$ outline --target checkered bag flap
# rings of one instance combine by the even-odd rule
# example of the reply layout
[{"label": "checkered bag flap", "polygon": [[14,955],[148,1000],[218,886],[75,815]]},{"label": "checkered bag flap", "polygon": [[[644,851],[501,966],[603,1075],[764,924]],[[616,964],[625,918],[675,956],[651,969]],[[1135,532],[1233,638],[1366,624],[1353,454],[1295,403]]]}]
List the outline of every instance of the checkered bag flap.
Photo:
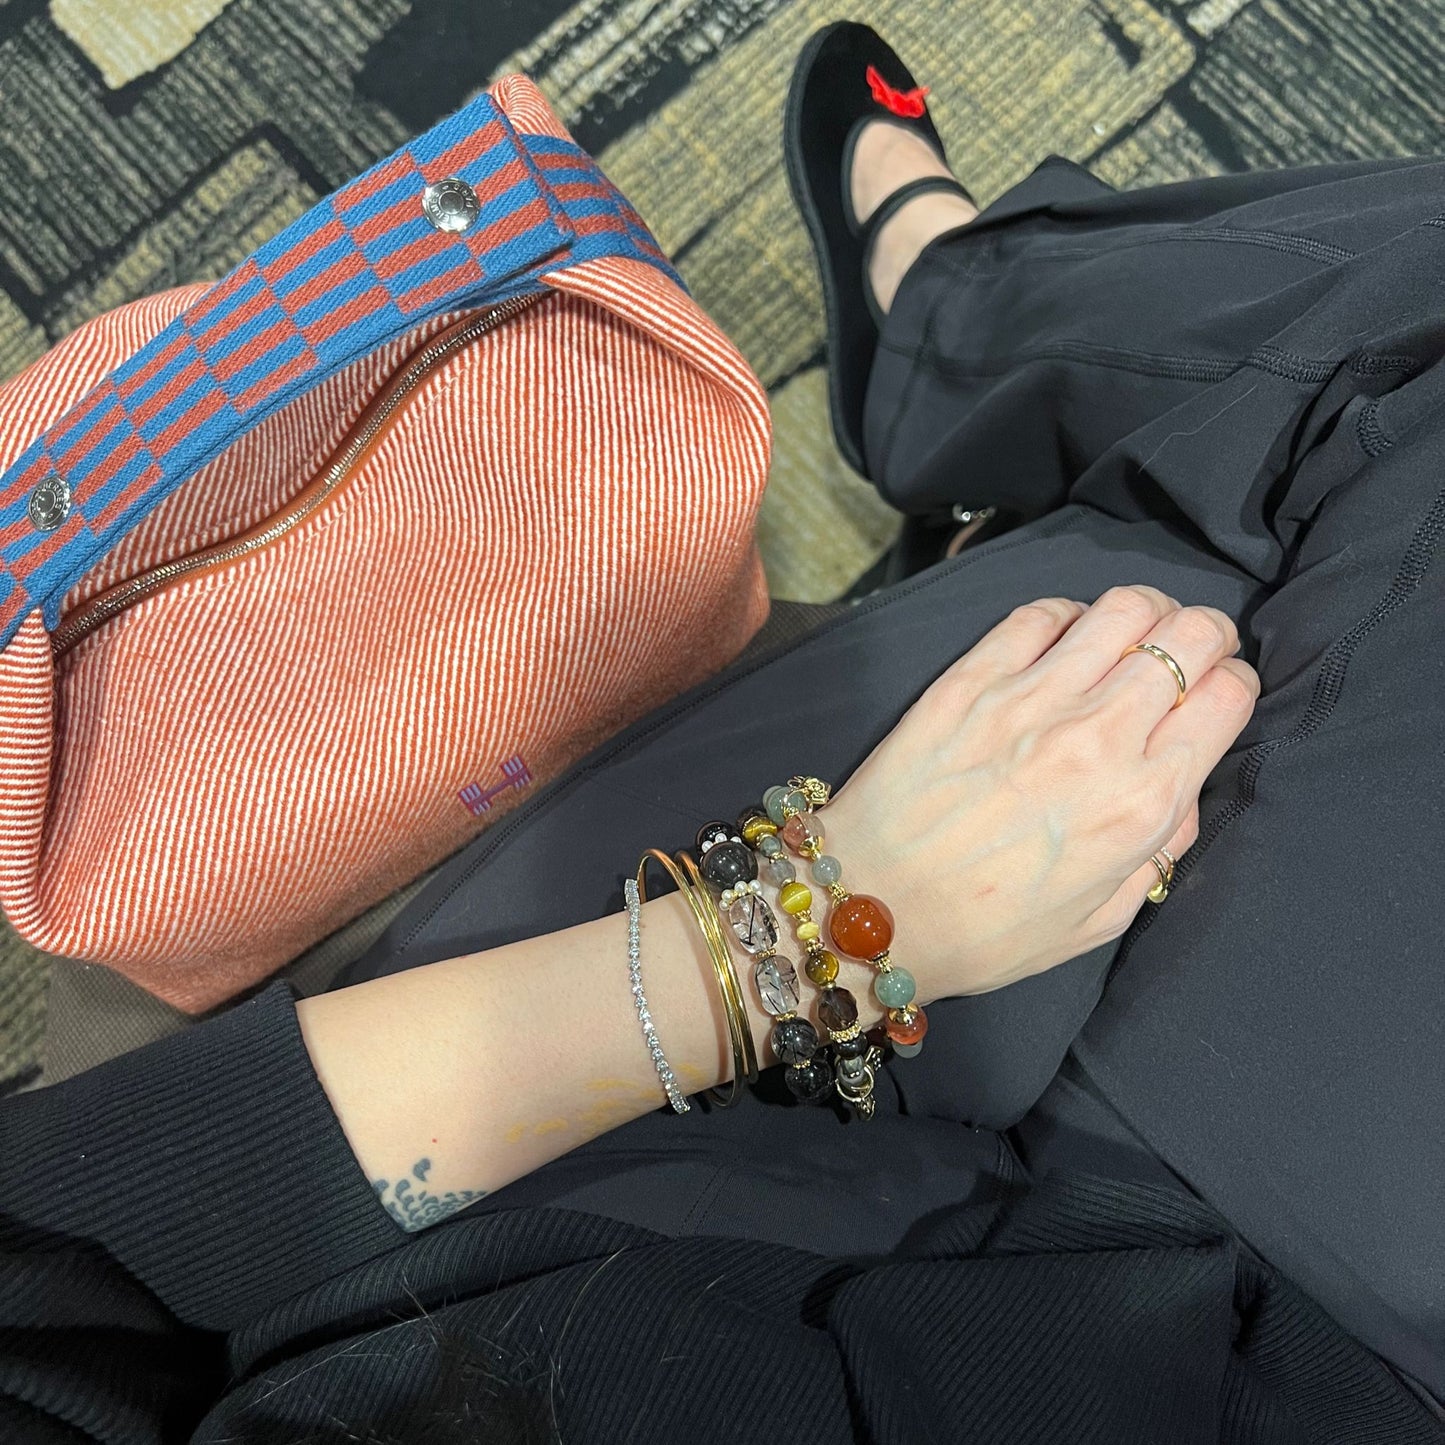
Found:
[{"label": "checkered bag flap", "polygon": [[770,447],[766,399],[748,366],[689,297],[641,220],[523,77],[511,77],[318,204],[217,283],[150,296],[87,323],[0,391],[0,903],[15,928],[43,949],[113,966],[180,1008],[203,1011],[245,988],[454,849],[615,729],[734,657],[766,618],[767,594],[752,532]]}]

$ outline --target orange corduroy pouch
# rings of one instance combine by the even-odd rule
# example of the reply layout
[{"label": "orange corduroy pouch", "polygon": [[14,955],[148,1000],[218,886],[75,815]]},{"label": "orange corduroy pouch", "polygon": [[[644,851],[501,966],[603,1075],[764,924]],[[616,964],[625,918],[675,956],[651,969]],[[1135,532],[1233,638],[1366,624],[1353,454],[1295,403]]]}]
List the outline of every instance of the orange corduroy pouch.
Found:
[{"label": "orange corduroy pouch", "polygon": [[753,531],[771,444],[766,396],[745,362],[689,297],[642,223],[523,78],[512,77],[317,205],[220,282],[152,296],[90,321],[0,391],[0,905],[19,934],[49,952],[109,965],[178,1008],[199,1013],[235,995],[454,850],[624,724],[727,664],[765,621],[769,604]]}]

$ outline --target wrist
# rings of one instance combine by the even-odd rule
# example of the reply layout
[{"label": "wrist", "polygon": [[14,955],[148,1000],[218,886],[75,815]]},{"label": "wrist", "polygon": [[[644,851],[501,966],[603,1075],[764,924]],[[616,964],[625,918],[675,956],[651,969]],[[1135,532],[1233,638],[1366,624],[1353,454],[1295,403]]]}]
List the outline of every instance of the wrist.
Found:
[{"label": "wrist", "polygon": [[[917,884],[917,873],[909,874],[909,855],[896,848],[885,853],[876,846],[877,835],[850,799],[846,789],[840,789],[816,816],[824,831],[824,852],[837,857],[842,866],[841,884],[850,894],[871,896],[882,902],[894,919],[894,938],[888,950],[895,965],[912,973],[916,984],[915,1002],[924,1009],[949,992],[944,983],[947,960],[927,927],[928,911]],[[868,962],[843,955],[833,947],[827,922],[832,907],[830,899],[813,912],[824,924],[823,941],[839,958],[838,984],[849,989],[858,1001],[860,1021],[866,1031],[883,1020],[886,1012],[872,991],[877,972]],[[827,898],[827,890],[813,883],[800,859],[799,875],[818,897]]]}]

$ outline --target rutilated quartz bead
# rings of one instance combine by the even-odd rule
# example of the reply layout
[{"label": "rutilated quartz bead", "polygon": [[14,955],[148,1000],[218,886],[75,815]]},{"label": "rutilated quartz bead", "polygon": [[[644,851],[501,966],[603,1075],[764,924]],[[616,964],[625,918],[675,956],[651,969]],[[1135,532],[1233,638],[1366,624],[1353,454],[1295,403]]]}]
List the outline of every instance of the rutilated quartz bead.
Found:
[{"label": "rutilated quartz bead", "polygon": [[779,936],[777,919],[767,902],[755,894],[750,893],[733,900],[726,909],[729,922],[745,950],[752,954],[762,953],[776,946]]},{"label": "rutilated quartz bead", "polygon": [[787,1086],[795,1098],[804,1103],[813,1102],[819,1098],[829,1089],[833,1082],[832,1071],[824,1056],[816,1055],[804,1064],[788,1068],[784,1075]]},{"label": "rutilated quartz bead", "polygon": [[795,1065],[804,1063],[815,1055],[819,1046],[819,1037],[811,1023],[804,1019],[794,1017],[780,1021],[774,1025],[771,1034],[771,1043],[775,1054],[784,1064]]},{"label": "rutilated quartz bead", "polygon": [[764,1008],[774,1017],[794,1013],[800,1000],[796,972],[790,960],[776,953],[765,955],[758,959],[754,971],[755,983]]}]

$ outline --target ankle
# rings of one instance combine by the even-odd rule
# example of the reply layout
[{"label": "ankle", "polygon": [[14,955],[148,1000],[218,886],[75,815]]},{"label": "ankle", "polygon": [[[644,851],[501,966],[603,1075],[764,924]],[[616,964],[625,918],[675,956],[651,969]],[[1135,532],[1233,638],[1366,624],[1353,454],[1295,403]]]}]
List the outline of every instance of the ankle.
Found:
[{"label": "ankle", "polygon": [[868,269],[868,282],[879,307],[885,314],[889,311],[900,285],[926,247],[940,236],[967,224],[978,215],[978,209],[961,196],[943,191],[919,195],[902,206],[897,213],[886,221],[876,237]]}]

